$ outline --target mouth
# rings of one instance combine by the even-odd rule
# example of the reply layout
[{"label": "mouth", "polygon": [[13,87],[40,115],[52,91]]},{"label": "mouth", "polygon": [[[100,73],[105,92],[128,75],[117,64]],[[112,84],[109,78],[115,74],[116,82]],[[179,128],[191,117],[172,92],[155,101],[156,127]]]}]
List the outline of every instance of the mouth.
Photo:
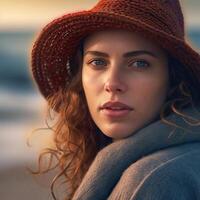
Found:
[{"label": "mouth", "polygon": [[129,106],[121,102],[119,102],[115,101],[115,102],[110,101],[108,102],[107,102],[100,107],[100,110],[105,116],[110,117],[122,117],[127,115],[132,111],[134,111],[132,110],[134,109]]},{"label": "mouth", "polygon": [[100,107],[100,109],[104,109],[119,110],[125,110],[123,109],[128,110],[133,110],[133,108],[124,103],[117,101],[109,101],[105,103]]},{"label": "mouth", "polygon": [[124,117],[128,115],[132,110],[128,109],[121,109],[107,108],[103,108],[105,109],[101,109],[102,114],[103,114],[108,117]]}]

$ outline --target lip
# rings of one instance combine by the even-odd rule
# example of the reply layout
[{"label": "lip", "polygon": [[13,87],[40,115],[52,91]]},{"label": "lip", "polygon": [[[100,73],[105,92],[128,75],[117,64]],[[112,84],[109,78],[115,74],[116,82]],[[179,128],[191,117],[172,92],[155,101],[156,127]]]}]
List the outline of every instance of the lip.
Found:
[{"label": "lip", "polygon": [[[121,102],[115,101],[116,102],[110,101],[108,102],[107,102],[100,107],[101,112],[108,117],[124,117],[128,114],[134,109],[129,106]],[[115,110],[110,108],[117,108],[115,107],[120,108],[120,110]]]},{"label": "lip", "polygon": [[132,110],[126,110],[128,109],[120,110],[115,110],[107,109],[103,109],[101,110],[102,114],[103,114],[108,117],[114,118],[119,117],[124,117],[129,114]]},{"label": "lip", "polygon": [[122,109],[125,110],[132,110],[134,109],[129,106],[121,102],[117,101],[109,101],[105,103],[100,107],[101,111],[103,109],[107,109],[111,108],[109,109],[117,107]]}]

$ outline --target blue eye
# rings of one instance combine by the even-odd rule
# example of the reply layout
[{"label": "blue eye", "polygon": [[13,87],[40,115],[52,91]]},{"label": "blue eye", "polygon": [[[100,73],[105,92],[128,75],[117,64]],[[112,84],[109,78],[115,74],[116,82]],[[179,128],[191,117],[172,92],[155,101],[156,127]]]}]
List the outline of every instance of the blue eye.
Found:
[{"label": "blue eye", "polygon": [[94,59],[92,60],[86,64],[91,65],[91,67],[97,70],[104,69],[105,66],[106,68],[107,62],[105,60],[101,59]]},{"label": "blue eye", "polygon": [[101,65],[105,66],[106,64],[107,63],[103,60],[97,59],[93,60],[88,64],[91,64],[97,66],[101,66]]},{"label": "blue eye", "polygon": [[139,68],[144,68],[144,69],[149,67],[149,63],[143,60],[139,60],[134,62],[133,63],[132,61],[131,66],[136,66],[134,67],[141,69]]}]

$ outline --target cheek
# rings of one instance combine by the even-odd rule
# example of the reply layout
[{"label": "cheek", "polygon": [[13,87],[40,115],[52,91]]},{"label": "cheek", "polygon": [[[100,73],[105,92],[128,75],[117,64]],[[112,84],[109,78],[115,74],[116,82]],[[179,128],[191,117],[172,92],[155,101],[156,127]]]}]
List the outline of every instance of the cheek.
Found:
[{"label": "cheek", "polygon": [[132,83],[133,99],[139,104],[143,104],[143,107],[147,106],[147,107],[152,105],[153,106],[156,104],[162,103],[164,100],[166,96],[168,88],[168,79],[160,79],[157,77],[152,78],[145,77],[147,78],[135,80],[135,83]]},{"label": "cheek", "polygon": [[97,101],[99,98],[100,91],[101,85],[100,87],[101,82],[97,79],[99,78],[92,74],[85,69],[83,67],[82,74],[82,82],[83,88],[85,95],[87,101],[88,107],[92,116],[93,116],[95,111],[96,111],[96,107],[98,102]]},{"label": "cheek", "polygon": [[92,70],[88,67],[84,67],[83,65],[82,74],[82,84],[86,95],[89,94],[87,95],[91,94],[93,97],[93,98],[97,97],[100,93],[100,92],[103,88],[103,79],[105,75],[102,74],[97,71]]}]

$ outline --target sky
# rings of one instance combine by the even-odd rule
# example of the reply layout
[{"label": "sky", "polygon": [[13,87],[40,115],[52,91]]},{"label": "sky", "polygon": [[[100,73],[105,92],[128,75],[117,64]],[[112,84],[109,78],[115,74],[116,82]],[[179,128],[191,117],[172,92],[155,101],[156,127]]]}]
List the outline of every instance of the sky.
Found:
[{"label": "sky", "polygon": [[[97,0],[0,0],[0,30],[5,29],[12,29],[19,28],[23,29],[32,28],[42,28],[45,24],[53,19],[69,12],[75,12],[80,10],[89,9],[99,1]],[[193,26],[200,27],[200,0],[180,0],[183,10],[185,17],[185,23],[187,27]]]},{"label": "sky", "polygon": [[31,28],[40,27],[47,23],[49,21],[66,13],[70,12],[74,12],[85,9],[88,9],[94,5],[99,1],[97,0],[0,0],[0,29],[11,29],[16,27],[17,28]]}]

